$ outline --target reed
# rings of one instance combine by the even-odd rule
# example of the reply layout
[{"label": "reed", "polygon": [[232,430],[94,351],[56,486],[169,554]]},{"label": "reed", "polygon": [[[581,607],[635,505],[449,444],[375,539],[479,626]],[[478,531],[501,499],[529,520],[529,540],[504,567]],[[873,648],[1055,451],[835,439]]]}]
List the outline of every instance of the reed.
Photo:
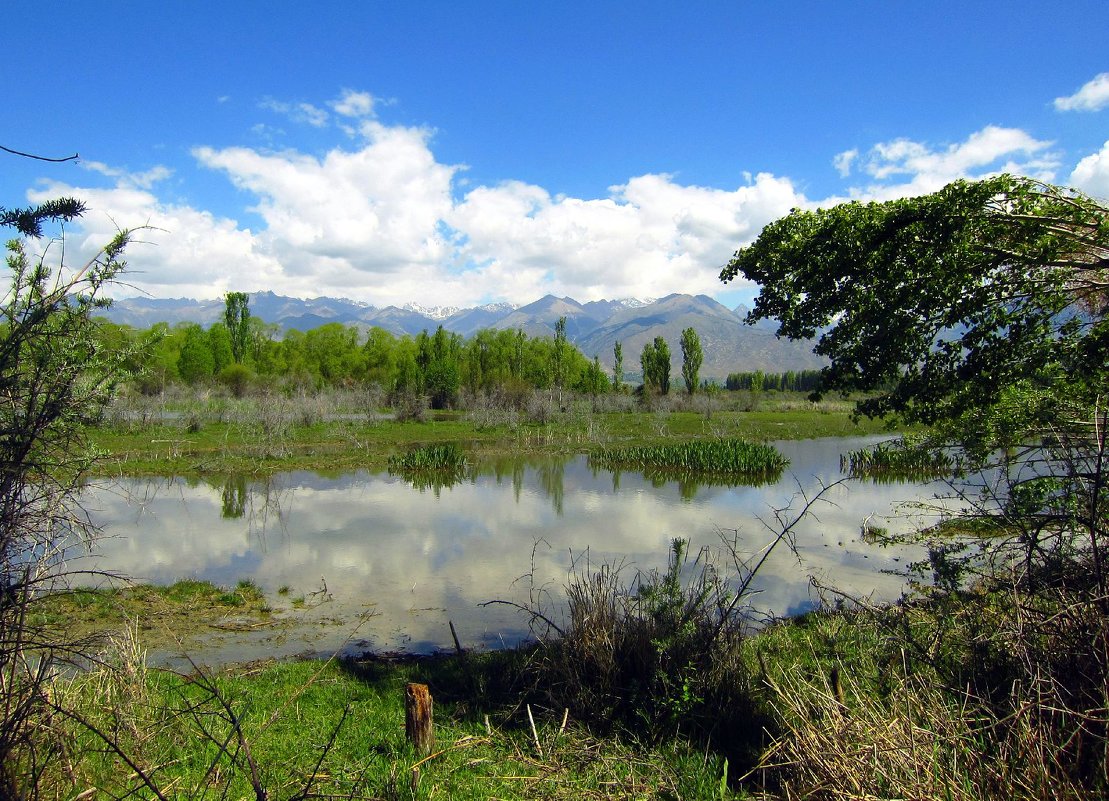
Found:
[{"label": "reed", "polygon": [[874,446],[857,450],[841,455],[840,460],[841,472],[853,478],[869,478],[876,481],[887,480],[926,480],[952,474],[958,467],[955,460],[947,453],[914,445],[900,439],[889,442],[883,442]]},{"label": "reed", "polygon": [[432,471],[457,471],[465,468],[467,464],[466,455],[457,443],[440,443],[416,447],[404,453],[392,456],[389,460],[389,468],[391,472],[402,474]]},{"label": "reed", "polygon": [[696,474],[723,476],[770,477],[778,475],[788,464],[788,460],[772,445],[733,438],[696,440],[683,442],[618,448],[607,448],[594,452],[590,457],[591,464],[600,467],[670,472],[683,475]]}]

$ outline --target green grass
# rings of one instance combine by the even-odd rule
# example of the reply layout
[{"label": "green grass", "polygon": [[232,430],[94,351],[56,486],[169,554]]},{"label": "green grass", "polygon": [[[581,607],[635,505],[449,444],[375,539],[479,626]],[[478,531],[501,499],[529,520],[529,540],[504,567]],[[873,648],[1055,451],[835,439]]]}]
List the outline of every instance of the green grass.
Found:
[{"label": "green grass", "polygon": [[724,437],[757,441],[871,434],[888,430],[883,421],[852,421],[848,404],[812,405],[797,399],[782,399],[778,406],[752,411],[725,410],[706,415],[685,410],[660,415],[649,412],[614,412],[565,415],[550,422],[484,427],[466,419],[460,414],[441,415],[423,422],[380,422],[338,421],[307,425],[290,423],[279,435],[266,436],[255,424],[208,420],[196,431],[189,431],[182,422],[106,425],[91,430],[93,444],[108,454],[95,468],[103,474],[147,475],[152,474],[200,475],[210,473],[262,474],[300,469],[340,472],[360,469],[387,470],[390,457],[427,445],[452,443],[463,449],[473,463],[510,455],[532,455],[586,453],[602,446],[630,446]]},{"label": "green grass", "polygon": [[[496,678],[513,673],[511,653],[466,658],[355,664],[295,662],[232,670],[211,677],[142,670],[99,671],[66,680],[57,692],[75,703],[78,712],[102,731],[111,731],[131,758],[169,797],[256,797],[242,743],[248,744],[258,781],[271,798],[318,797],[396,799],[575,798],[719,798],[724,761],[677,740],[650,749],[626,735],[598,738],[571,717],[563,724],[563,711],[532,708],[534,734],[525,708],[516,707]],[[66,727],[69,761],[65,773],[56,761],[56,799],[89,790],[88,798],[122,797],[139,785],[136,775],[87,730],[70,722]],[[404,730],[404,684],[410,680],[428,684],[434,698],[436,748],[427,759],[419,757],[406,742]],[[211,691],[219,692],[240,724],[241,739]],[[232,746],[222,755],[216,744],[227,739]]]},{"label": "green grass", "polygon": [[878,443],[872,447],[855,450],[841,456],[841,471],[853,478],[869,478],[876,481],[887,480],[899,481],[908,480],[921,481],[952,474],[956,467],[954,459],[946,453],[916,448],[902,442]]},{"label": "green grass", "polygon": [[703,439],[676,443],[601,449],[589,455],[591,464],[606,468],[627,468],[646,471],[655,471],[677,475],[705,475],[774,481],[789,462],[771,445],[734,439]]},{"label": "green grass", "polygon": [[61,638],[74,641],[89,637],[101,637],[133,625],[139,629],[145,647],[177,650],[178,643],[187,643],[203,637],[230,616],[262,625],[271,623],[270,608],[261,589],[252,580],[242,580],[233,588],[220,587],[209,582],[186,579],[168,586],[140,585],[73,590],[49,594],[35,600],[29,611],[29,623],[60,632]]},{"label": "green grass", "polygon": [[466,467],[467,459],[461,447],[457,443],[450,442],[437,444],[418,446],[402,454],[392,456],[389,460],[389,467],[391,471],[402,474],[427,471],[460,471]]}]

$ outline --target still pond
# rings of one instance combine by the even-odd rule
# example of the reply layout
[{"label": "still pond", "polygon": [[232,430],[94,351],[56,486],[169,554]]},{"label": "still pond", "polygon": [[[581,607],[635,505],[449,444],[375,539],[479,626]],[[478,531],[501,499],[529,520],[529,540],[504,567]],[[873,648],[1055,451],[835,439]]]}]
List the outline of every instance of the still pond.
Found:
[{"label": "still pond", "polygon": [[[162,585],[190,577],[229,586],[248,578],[263,588],[282,626],[212,634],[199,658],[210,663],[329,652],[391,651],[426,652],[453,647],[449,622],[453,622],[464,647],[500,648],[528,637],[527,619],[510,605],[481,606],[488,600],[504,600],[522,604],[541,599],[548,614],[557,614],[560,591],[572,564],[620,563],[628,573],[665,567],[672,538],[689,538],[696,549],[734,540],[745,557],[755,557],[774,538],[774,509],[788,519],[822,487],[841,480],[839,455],[881,439],[870,437],[775,442],[791,463],[778,482],[759,486],[716,486],[651,480],[638,473],[592,469],[585,457],[484,465],[454,486],[419,486],[387,473],[358,472],[334,476],[298,471],[261,479],[114,479],[89,486],[84,502],[105,536],[83,565]],[[765,614],[785,615],[809,609],[819,600],[809,578],[876,600],[896,598],[905,586],[900,571],[920,554],[872,545],[860,536],[863,522],[897,532],[931,521],[926,507],[941,488],[930,485],[849,481],[833,487],[796,528],[795,549],[777,548],[758,573],[752,605]]]}]

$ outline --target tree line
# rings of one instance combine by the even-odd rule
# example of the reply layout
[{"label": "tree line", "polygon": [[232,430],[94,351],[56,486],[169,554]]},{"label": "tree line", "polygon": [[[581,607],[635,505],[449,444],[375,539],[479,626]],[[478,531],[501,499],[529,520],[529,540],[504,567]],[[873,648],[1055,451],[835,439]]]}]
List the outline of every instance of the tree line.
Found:
[{"label": "tree line", "polygon": [[821,385],[822,370],[809,369],[811,370],[789,371],[774,373],[766,373],[762,371],[747,371],[730,373],[726,378],[725,386],[729,390],[748,390],[757,392],[774,390],[783,391],[812,392],[817,391]]},{"label": "tree line", "polygon": [[[519,391],[537,389],[594,395],[626,390],[621,343],[614,345],[615,367],[610,376],[601,365],[599,357],[588,358],[566,338],[566,318],[559,318],[553,337],[533,337],[518,329],[483,329],[467,338],[439,326],[434,332],[397,336],[376,325],[365,332],[354,326],[333,322],[305,331],[291,329],[284,331],[250,314],[246,293],[227,293],[224,318],[207,328],[195,322],[158,323],[144,330],[99,319],[99,335],[107,350],[127,355],[129,369],[141,391],[152,395],[175,383],[191,386],[219,383],[242,395],[251,385],[273,388],[315,388],[364,384],[378,385],[394,400],[407,396],[425,395],[434,409],[454,406],[461,392]],[[670,350],[664,338],[658,337],[644,348],[642,364],[646,392],[669,394]],[[682,333],[683,375],[687,392],[697,391],[702,356],[699,338],[691,327]]]}]

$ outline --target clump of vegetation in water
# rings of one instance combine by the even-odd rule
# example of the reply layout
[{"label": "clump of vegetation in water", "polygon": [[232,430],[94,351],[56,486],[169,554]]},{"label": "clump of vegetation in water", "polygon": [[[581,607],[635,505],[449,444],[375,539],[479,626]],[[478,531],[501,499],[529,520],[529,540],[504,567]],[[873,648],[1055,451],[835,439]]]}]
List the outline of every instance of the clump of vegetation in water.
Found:
[{"label": "clump of vegetation in water", "polygon": [[849,452],[840,456],[840,470],[852,478],[868,478],[876,481],[927,480],[951,474],[957,467],[955,460],[949,453],[939,450],[917,447],[904,440],[896,440]]},{"label": "clump of vegetation in water", "polygon": [[715,747],[733,751],[750,747],[746,734],[757,736],[762,727],[749,725],[757,717],[751,703],[750,675],[743,664],[742,651],[749,621],[738,576],[718,564],[717,555],[706,548],[691,559],[686,540],[674,539],[666,571],[628,574],[615,564],[573,570],[566,586],[566,621],[561,627],[541,616],[532,622],[549,622],[554,633],[546,637],[527,668],[543,704],[569,708],[574,716],[601,725],[623,725],[656,742],[672,737],[678,732],[703,738],[716,728]]},{"label": "clump of vegetation in water", "polygon": [[696,440],[678,443],[603,449],[590,455],[591,464],[610,469],[627,468],[648,471],[660,471],[681,474],[699,473],[704,475],[767,479],[774,480],[788,464],[788,460],[771,445],[732,438],[726,439]]},{"label": "clump of vegetation in water", "polygon": [[460,482],[465,478],[468,461],[461,447],[454,443],[440,443],[417,447],[403,454],[390,457],[389,468],[391,473],[402,476],[420,490],[429,489],[437,493],[441,489]]},{"label": "clump of vegetation in water", "polygon": [[404,475],[408,473],[430,471],[461,471],[467,466],[467,459],[462,449],[456,443],[442,443],[417,447],[402,454],[391,457],[389,461],[390,471]]}]

